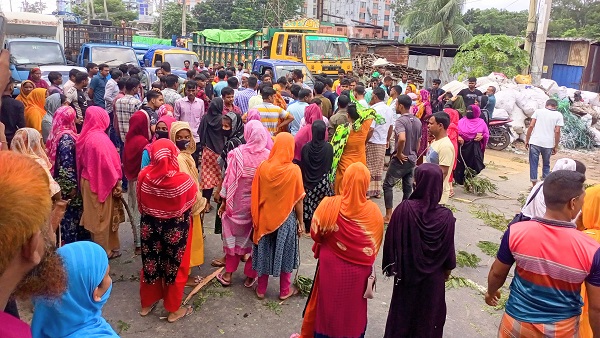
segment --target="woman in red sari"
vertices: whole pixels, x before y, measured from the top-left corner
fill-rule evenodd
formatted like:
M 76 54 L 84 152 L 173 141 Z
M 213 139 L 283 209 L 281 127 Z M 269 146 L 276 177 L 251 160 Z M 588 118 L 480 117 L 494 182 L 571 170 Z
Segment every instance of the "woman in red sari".
M 456 167 L 456 160 L 459 154 L 458 149 L 458 136 L 459 138 L 458 129 L 458 123 L 460 119 L 460 115 L 457 109 L 452 108 L 451 101 L 450 104 L 446 104 L 446 107 L 442 110 L 450 116 L 450 125 L 447 130 L 447 134 L 453 145 L 455 150 L 455 154 L 454 165 L 453 169 L 450 173 L 449 177 L 450 187 L 450 197 L 454 197 L 454 192 L 452 184 L 453 180 L 453 172 Z
M 197 185 L 190 175 L 180 171 L 177 156 L 179 151 L 173 142 L 167 139 L 160 139 L 153 143 L 150 150 L 151 164 L 141 170 L 138 176 L 137 197 L 141 218 L 142 267 L 140 279 L 141 316 L 148 316 L 156 306 L 159 300 L 163 299 L 164 308 L 168 311 L 167 321 L 172 323 L 190 315 L 194 310 L 190 307 L 181 307 L 184 288 L 188 279 L 191 249 L 191 242 L 193 234 L 191 224 L 191 209 L 195 202 L 198 189 Z
M 347 167 L 342 184 L 342 194 L 331 197 L 325 197 L 314 213 L 311 229 L 311 235 L 315 242 L 313 249 L 315 257 L 319 259 L 312 290 L 305 310 L 301 337 L 364 337 L 367 324 L 367 300 L 364 296 L 367 281 L 372 272 L 373 266 L 383 238 L 383 218 L 377 205 L 365 197 L 370 181 L 370 173 L 363 163 L 357 162 Z

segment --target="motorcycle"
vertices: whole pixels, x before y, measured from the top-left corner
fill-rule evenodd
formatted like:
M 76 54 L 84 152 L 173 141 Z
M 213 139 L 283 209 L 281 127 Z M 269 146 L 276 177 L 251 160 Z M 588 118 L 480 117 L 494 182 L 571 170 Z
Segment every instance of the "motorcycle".
M 509 123 L 513 121 L 509 119 L 494 119 L 492 118 L 489 122 L 489 138 L 487 147 L 494 150 L 502 150 L 508 147 L 511 142 L 511 136 L 514 137 L 510 129 L 511 125 Z

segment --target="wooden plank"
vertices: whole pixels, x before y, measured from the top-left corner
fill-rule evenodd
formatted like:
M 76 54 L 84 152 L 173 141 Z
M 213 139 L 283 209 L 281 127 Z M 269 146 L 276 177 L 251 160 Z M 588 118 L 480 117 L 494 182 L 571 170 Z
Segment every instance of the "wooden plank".
M 208 276 L 203 279 L 190 293 L 186 298 L 183 303 L 183 305 L 186 305 L 191 298 L 201 290 L 201 288 L 208 284 L 211 280 L 217 277 L 217 275 L 221 273 L 224 269 L 224 267 L 222 267 L 216 270 Z

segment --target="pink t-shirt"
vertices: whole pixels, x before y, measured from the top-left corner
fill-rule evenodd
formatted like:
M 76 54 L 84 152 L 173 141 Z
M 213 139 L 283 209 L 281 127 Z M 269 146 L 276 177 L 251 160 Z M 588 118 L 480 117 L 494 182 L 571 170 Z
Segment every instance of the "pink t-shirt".
M 0 323 L 3 323 L 0 326 L 0 337 L 5 338 L 28 338 L 32 337 L 31 330 L 29 326 L 24 322 L 16 318 L 11 315 L 4 312 L 0 312 Z

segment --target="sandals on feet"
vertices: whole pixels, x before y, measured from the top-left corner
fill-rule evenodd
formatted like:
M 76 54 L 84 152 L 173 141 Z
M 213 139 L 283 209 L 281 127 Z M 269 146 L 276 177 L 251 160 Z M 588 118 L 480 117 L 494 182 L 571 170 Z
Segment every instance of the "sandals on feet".
M 265 294 L 260 294 L 257 289 L 255 292 L 257 297 L 259 300 L 263 300 L 265 298 Z
M 117 251 L 113 250 L 109 256 L 108 254 L 108 259 L 111 260 L 122 256 L 122 253 L 119 251 Z
M 231 281 L 228 281 L 223 278 L 223 274 L 218 274 L 216 278 L 220 283 L 223 287 L 227 287 L 231 285 Z
M 167 321 L 170 323 L 174 323 L 182 319 L 182 318 L 190 316 L 194 311 L 192 307 L 191 306 L 186 308 L 186 311 L 184 315 L 180 317 L 175 319 L 176 320 L 169 320 L 167 316 Z
M 299 292 L 300 291 L 296 288 L 294 287 L 293 286 L 287 296 L 281 297 L 280 295 L 279 299 L 282 300 L 282 301 L 287 299 L 298 294 Z
M 192 282 L 186 282 L 186 287 L 194 287 L 203 281 L 204 278 L 200 276 L 195 276 Z
M 146 314 L 142 314 L 142 312 L 137 312 L 139 313 L 141 317 L 145 317 L 147 316 L 154 311 L 154 310 L 157 306 L 158 305 L 158 301 L 153 304 L 152 304 L 150 308 Z
M 225 265 L 225 263 L 219 259 L 214 259 L 213 261 L 212 259 L 211 266 L 216 267 L 224 267 Z
M 258 279 L 259 278 L 253 278 L 251 282 L 252 283 L 248 283 L 248 280 L 251 278 L 246 278 L 245 282 L 244 283 L 244 287 L 248 288 L 252 288 L 256 283 Z

